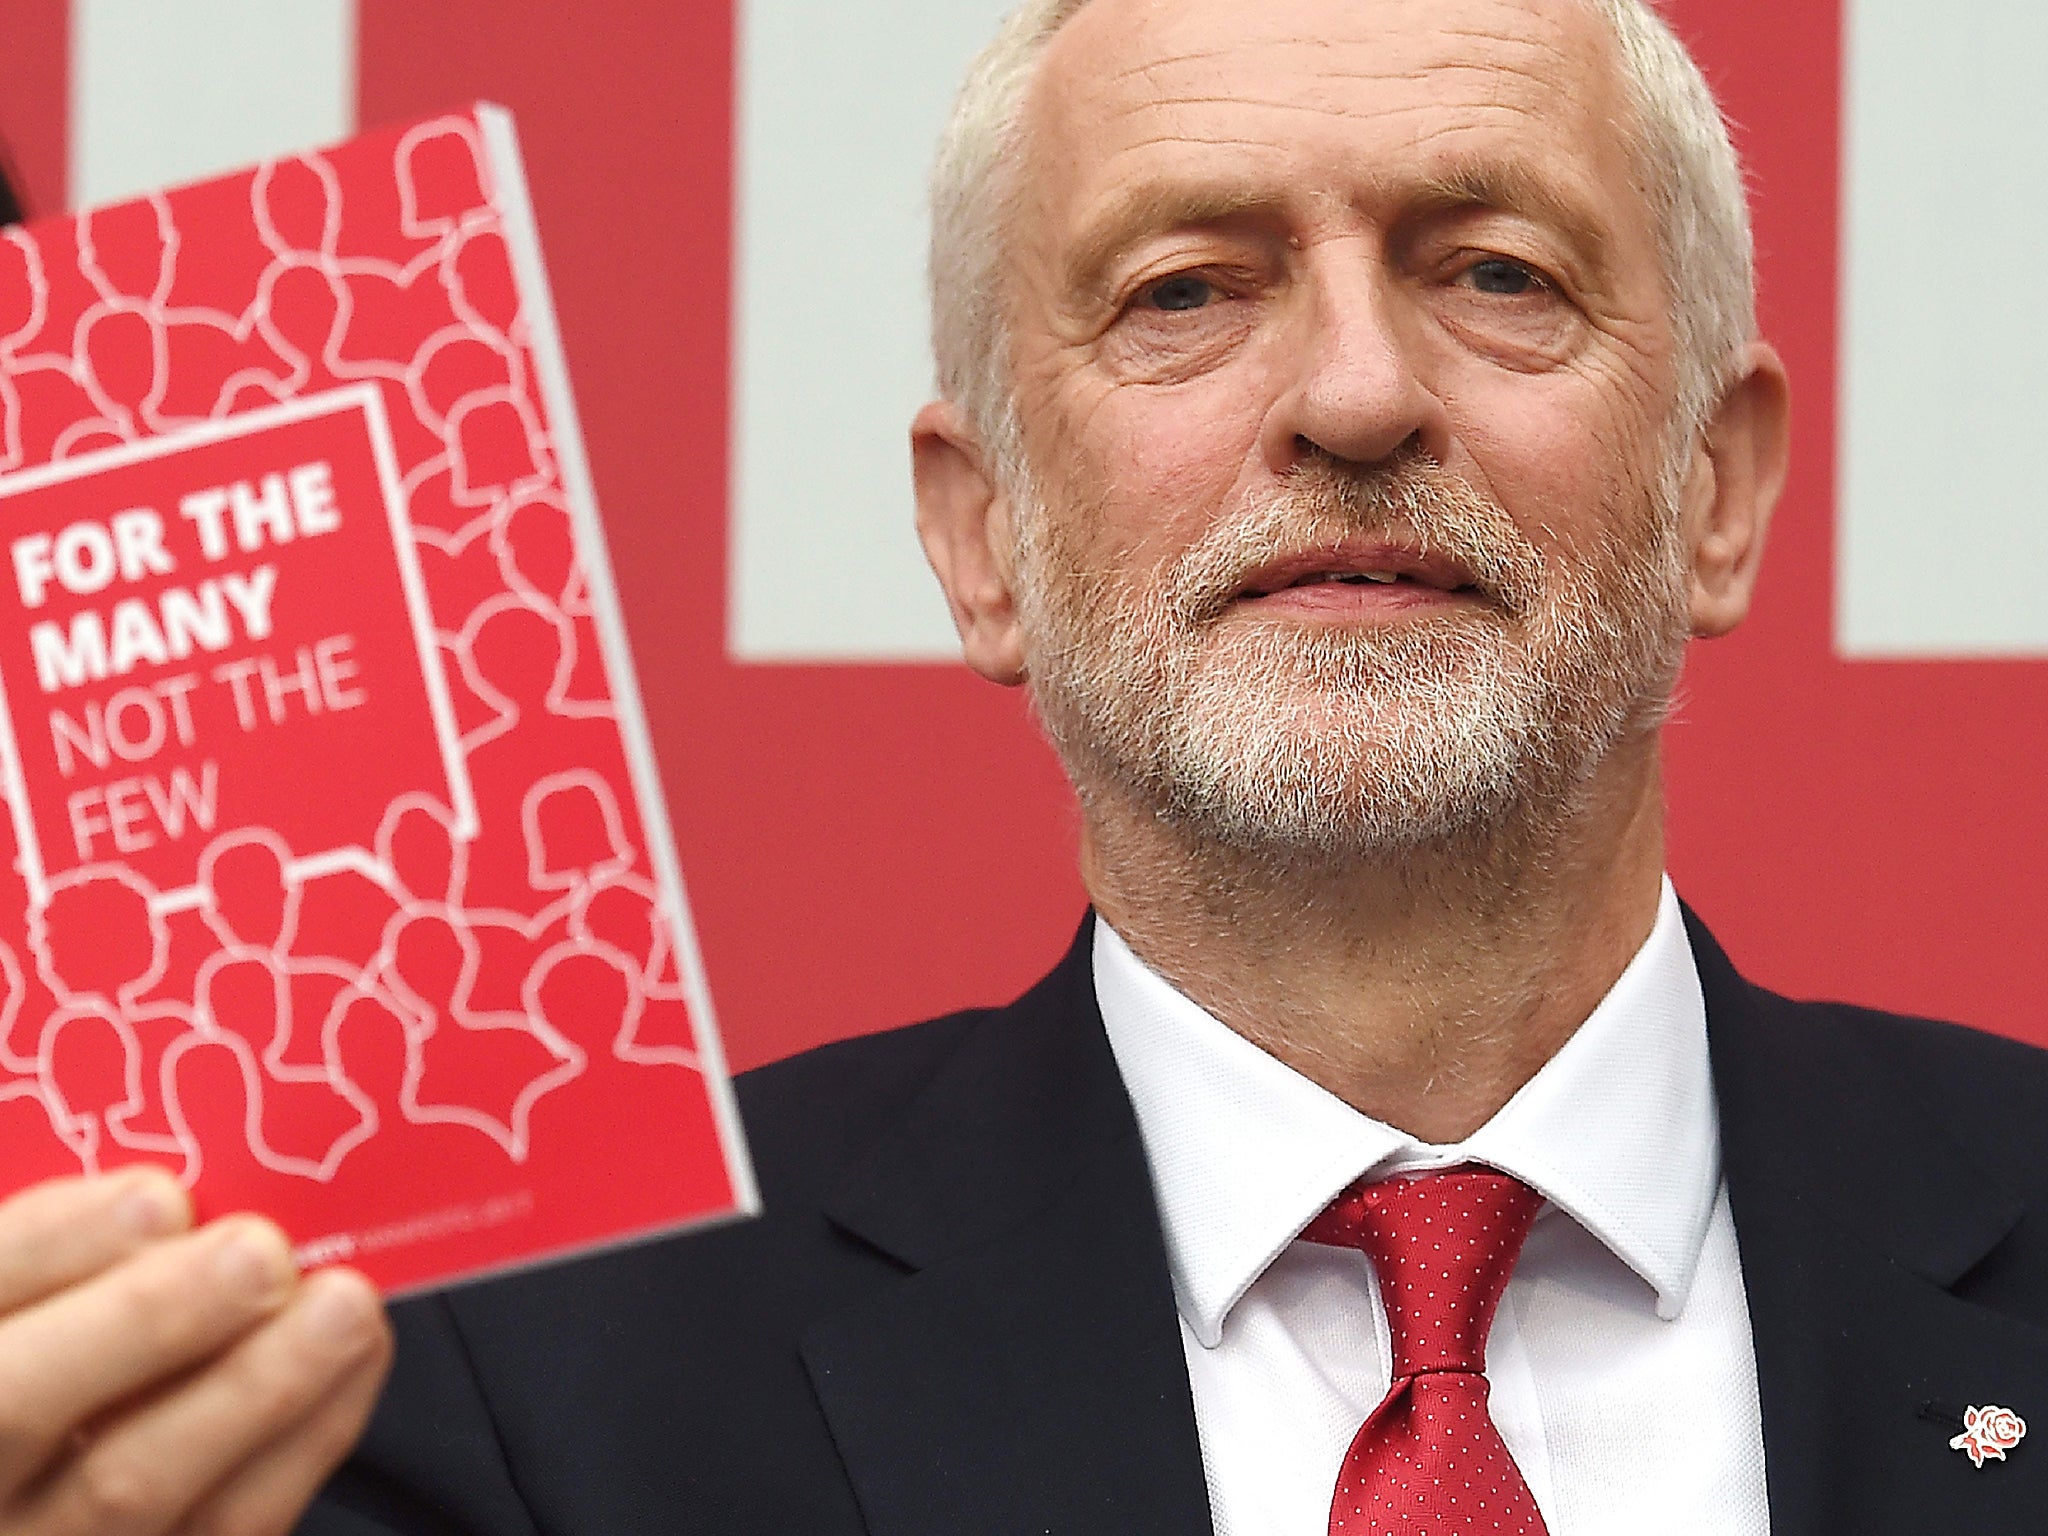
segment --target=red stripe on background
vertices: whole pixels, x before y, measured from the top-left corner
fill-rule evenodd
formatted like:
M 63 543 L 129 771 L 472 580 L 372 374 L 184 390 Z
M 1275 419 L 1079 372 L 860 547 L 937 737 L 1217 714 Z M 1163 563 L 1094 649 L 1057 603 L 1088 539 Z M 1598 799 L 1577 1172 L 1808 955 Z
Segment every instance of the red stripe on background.
M 2040 874 L 2048 821 L 2040 764 L 2048 757 L 2048 666 L 2037 663 L 1842 663 L 1833 653 L 1841 6 L 1783 4 L 1776 0 L 1681 0 L 1672 8 L 1736 119 L 1756 190 L 1765 331 L 1789 358 L 1795 391 L 1795 465 L 1772 538 L 1756 615 L 1734 638 L 1697 648 L 1682 719 L 1668 732 L 1673 868 L 1682 888 L 1756 978 L 1798 993 L 1841 997 L 1972 1022 L 2048 1045 L 2048 883 Z M 1928 536 L 1939 538 L 1943 508 L 1925 508 Z
M 31 218 L 66 208 L 68 185 L 69 0 L 44 0 L 40 3 L 8 7 L 4 41 L 0 41 L 0 161 Z

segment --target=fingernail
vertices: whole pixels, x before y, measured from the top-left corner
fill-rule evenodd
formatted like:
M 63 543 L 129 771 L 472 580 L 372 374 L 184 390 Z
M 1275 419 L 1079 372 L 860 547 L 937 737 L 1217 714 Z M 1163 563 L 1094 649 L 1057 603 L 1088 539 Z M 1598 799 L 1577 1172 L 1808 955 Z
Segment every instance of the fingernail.
M 376 1303 L 364 1286 L 336 1278 L 321 1278 L 304 1304 L 304 1324 L 314 1336 L 337 1349 L 359 1347 L 369 1340 Z
M 120 1198 L 116 1206 L 116 1219 L 135 1236 L 143 1238 L 163 1237 L 181 1229 L 188 1219 L 188 1203 L 182 1188 L 167 1174 L 152 1172 L 138 1176 Z
M 278 1232 L 267 1224 L 253 1221 L 237 1221 L 230 1229 L 213 1259 L 220 1278 L 236 1290 L 267 1300 L 280 1299 L 291 1283 L 295 1273 L 288 1246 Z

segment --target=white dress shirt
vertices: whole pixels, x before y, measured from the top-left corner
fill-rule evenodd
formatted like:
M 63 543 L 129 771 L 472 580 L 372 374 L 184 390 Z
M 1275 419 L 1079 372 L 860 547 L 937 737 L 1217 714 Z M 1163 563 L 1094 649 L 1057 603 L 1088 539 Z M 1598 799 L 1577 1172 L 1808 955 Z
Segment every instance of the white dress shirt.
M 1667 880 L 1655 929 L 1606 998 L 1552 1060 L 1485 1125 L 1457 1146 L 1428 1145 L 1364 1116 L 1221 1024 L 1144 965 L 1106 924 L 1096 926 L 1093 977 L 1111 1045 L 1135 1107 L 1161 1210 L 1217 1536 L 1326 1536 L 1332 1490 L 1351 1439 L 1391 1385 L 1387 1323 L 1365 1255 L 1296 1240 L 1302 1228 L 1351 1181 L 1475 1162 L 1518 1176 L 1546 1197 L 1505 1295 L 1486 1349 L 1494 1419 L 1553 1536 L 1756 1536 L 1769 1530 L 1750 1322 L 1721 1165 L 1702 993 L 1675 895 Z

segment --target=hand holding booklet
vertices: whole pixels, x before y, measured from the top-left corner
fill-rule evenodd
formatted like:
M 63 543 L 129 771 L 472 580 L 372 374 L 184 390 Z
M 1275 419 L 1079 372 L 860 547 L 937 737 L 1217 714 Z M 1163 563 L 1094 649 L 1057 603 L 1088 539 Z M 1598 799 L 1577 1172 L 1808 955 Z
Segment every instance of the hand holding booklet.
M 305 1262 L 347 1261 L 390 1290 L 417 1288 L 754 1209 L 755 1201 L 614 595 L 509 117 L 480 107 L 127 204 L 0 233 L 0 830 L 14 845 L 0 868 L 0 1189 L 149 1162 L 170 1168 L 193 1192 L 201 1217 L 253 1208 L 283 1224 Z

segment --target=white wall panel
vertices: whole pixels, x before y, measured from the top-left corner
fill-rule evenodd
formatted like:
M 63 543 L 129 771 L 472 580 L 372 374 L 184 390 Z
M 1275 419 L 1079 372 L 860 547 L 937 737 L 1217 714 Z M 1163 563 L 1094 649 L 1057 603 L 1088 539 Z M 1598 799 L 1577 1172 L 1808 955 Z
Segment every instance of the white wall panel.
M 1012 0 L 740 0 L 737 289 L 730 645 L 737 658 L 774 661 L 954 659 L 958 641 L 914 536 L 906 433 L 911 416 L 932 391 L 923 285 L 926 166 L 959 78 Z
M 345 138 L 355 130 L 357 34 L 355 0 L 72 0 L 71 195 L 75 206 L 88 207 L 238 167 L 256 160 Z
M 1848 0 L 1837 601 L 1839 649 L 1850 657 L 2048 656 L 2048 307 L 2041 282 L 2048 257 L 2048 160 L 2041 149 L 2040 108 L 2048 67 L 2048 8 L 2033 0 L 1958 5 L 1952 0 Z

